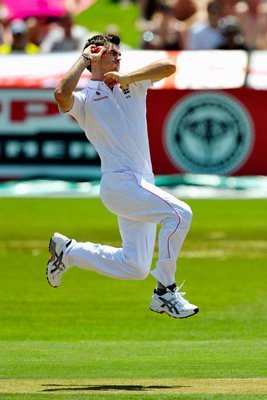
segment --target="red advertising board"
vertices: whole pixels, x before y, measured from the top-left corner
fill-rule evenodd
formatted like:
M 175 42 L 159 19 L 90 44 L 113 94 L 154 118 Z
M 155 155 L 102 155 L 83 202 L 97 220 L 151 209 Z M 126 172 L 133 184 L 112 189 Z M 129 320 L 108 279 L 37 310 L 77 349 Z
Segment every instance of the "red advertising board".
M 165 90 L 150 91 L 148 98 L 148 126 L 153 166 L 155 174 L 169 174 L 183 172 L 190 172 L 227 175 L 267 175 L 267 170 L 266 147 L 267 149 L 266 112 L 267 92 L 244 88 L 219 91 Z

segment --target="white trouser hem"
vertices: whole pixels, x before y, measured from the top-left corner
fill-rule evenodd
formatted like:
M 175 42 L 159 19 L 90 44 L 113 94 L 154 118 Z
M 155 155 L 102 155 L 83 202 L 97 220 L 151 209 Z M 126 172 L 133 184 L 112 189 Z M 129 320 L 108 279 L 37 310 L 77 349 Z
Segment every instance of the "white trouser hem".
M 174 282 L 175 284 L 175 270 L 173 274 L 170 274 L 170 271 L 166 271 L 165 275 L 162 270 L 160 270 L 157 268 L 156 268 L 149 273 L 159 282 L 166 287 L 172 285 Z

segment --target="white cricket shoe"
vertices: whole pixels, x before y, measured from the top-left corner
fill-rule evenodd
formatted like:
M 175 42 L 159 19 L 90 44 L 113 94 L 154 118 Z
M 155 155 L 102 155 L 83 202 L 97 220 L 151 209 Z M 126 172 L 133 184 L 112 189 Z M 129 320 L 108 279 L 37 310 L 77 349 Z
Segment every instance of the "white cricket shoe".
M 185 292 L 179 293 L 179 289 L 180 289 L 182 285 L 179 288 L 175 285 L 173 290 L 167 287 L 166 289 L 166 293 L 162 295 L 158 295 L 155 288 L 150 306 L 150 310 L 159 313 L 166 313 L 170 316 L 176 318 L 187 318 L 196 314 L 199 310 L 197 306 L 189 303 L 183 296 Z
M 50 239 L 48 249 L 51 255 L 50 259 L 48 261 L 46 270 L 46 274 L 47 280 L 50 285 L 55 288 L 59 286 L 63 275 L 67 269 L 62 261 L 63 255 L 65 251 L 71 244 L 72 240 L 65 236 L 61 234 L 56 232 Z

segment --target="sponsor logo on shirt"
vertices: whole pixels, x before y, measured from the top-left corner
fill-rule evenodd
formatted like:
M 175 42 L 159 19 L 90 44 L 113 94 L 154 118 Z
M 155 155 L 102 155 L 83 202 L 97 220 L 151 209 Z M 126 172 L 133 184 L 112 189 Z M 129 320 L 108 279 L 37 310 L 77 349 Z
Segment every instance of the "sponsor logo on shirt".
M 108 99 L 108 98 L 107 94 L 106 96 L 104 96 L 97 98 L 93 99 L 93 101 L 99 101 L 103 100 Z
M 124 88 L 126 89 L 122 89 L 123 94 L 126 96 L 126 100 L 128 98 L 131 98 L 130 91 L 130 89 L 128 88 Z

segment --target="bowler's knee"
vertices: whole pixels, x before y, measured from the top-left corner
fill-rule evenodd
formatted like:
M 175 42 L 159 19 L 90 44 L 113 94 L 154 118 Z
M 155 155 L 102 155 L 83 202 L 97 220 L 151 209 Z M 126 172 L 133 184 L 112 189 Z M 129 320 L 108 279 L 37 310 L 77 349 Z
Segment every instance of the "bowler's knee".
M 174 211 L 175 211 L 172 216 L 173 221 L 173 225 L 177 225 L 181 228 L 185 229 L 189 229 L 192 219 L 193 214 L 191 209 L 189 205 L 186 203 L 180 201 L 178 205 L 174 205 Z
M 150 270 L 150 266 L 146 265 L 146 263 L 142 263 L 132 262 L 131 265 L 131 279 L 136 280 L 142 280 L 146 279 L 149 274 Z
M 193 213 L 191 208 L 188 204 L 183 202 L 183 209 L 181 215 L 182 213 L 182 218 L 188 225 L 189 227 L 190 225 L 193 217 Z

